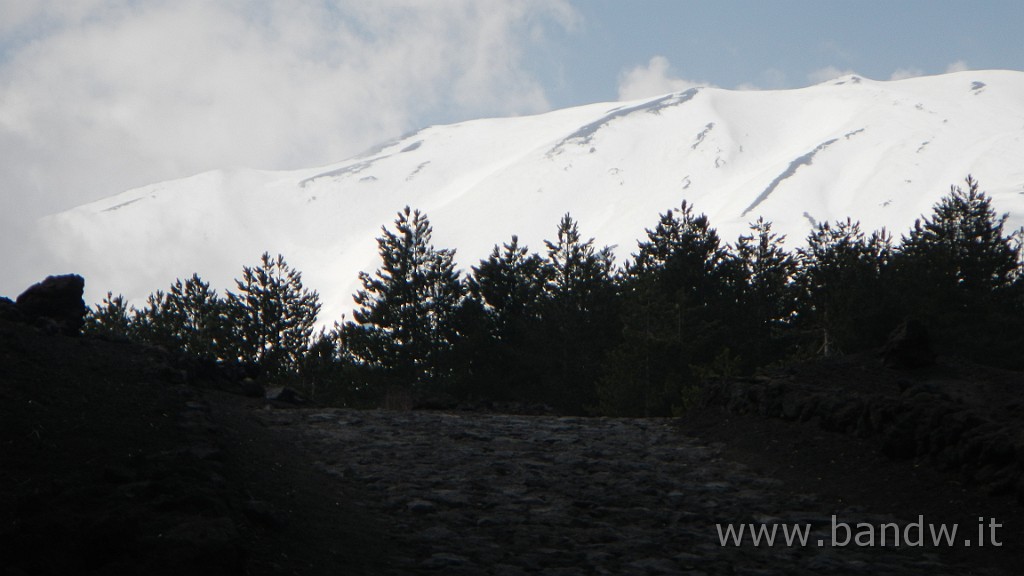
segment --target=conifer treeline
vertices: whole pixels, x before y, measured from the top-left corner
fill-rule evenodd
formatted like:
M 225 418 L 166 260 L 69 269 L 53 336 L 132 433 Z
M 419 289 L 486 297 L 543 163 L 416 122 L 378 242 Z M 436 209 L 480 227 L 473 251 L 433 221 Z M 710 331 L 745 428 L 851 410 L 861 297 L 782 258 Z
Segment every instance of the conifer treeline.
M 416 397 L 444 395 L 454 399 L 543 402 L 565 412 L 640 416 L 669 415 L 687 405 L 706 378 L 750 373 L 770 364 L 819 355 L 854 353 L 877 348 L 903 319 L 913 317 L 928 327 L 938 353 L 1013 368 L 1024 368 L 1018 349 L 1024 342 L 1024 265 L 1019 234 L 1004 234 L 1005 215 L 999 216 L 970 176 L 964 188 L 956 186 L 896 244 L 886 231 L 867 233 L 850 220 L 816 226 L 804 247 L 790 253 L 767 221 L 759 220 L 733 244 L 724 244 L 704 215 L 696 215 L 687 202 L 661 215 L 628 262 L 616 268 L 611 251 L 581 237 L 576 222 L 566 214 L 543 254 L 532 252 L 514 236 L 463 276 L 454 266 L 454 251 L 433 247 L 428 217 L 407 207 L 377 241 L 382 265 L 375 273 L 362 273 L 354 317 L 314 336 L 313 326 L 320 307 L 318 295 L 304 288 L 298 271 L 264 253 L 260 266 L 243 268 L 243 278 L 222 298 L 197 276 L 151 296 L 142 310 L 129 309 L 122 298 L 110 295 L 89 314 L 89 331 L 127 337 L 226 362 L 243 362 L 259 367 L 262 379 L 300 386 L 317 400 L 348 405 L 376 405 L 395 390 Z

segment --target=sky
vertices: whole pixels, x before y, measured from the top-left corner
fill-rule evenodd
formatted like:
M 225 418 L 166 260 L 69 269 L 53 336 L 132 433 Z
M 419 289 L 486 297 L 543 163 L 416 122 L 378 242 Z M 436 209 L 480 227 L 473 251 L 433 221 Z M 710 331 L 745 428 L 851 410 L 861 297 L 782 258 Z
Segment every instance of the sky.
M 520 115 L 594 102 L 640 98 L 700 85 L 747 90 L 799 88 L 853 72 L 879 81 L 969 69 L 1024 69 L 1024 48 L 1019 29 L 1024 22 L 1024 3 L 1017 0 L 867 0 L 843 2 L 831 0 L 637 0 L 85 0 L 0 0 L 0 249 L 17 266 L 34 258 L 25 239 L 28 225 L 37 218 L 139 186 L 219 168 L 298 169 L 333 163 L 421 127 L 482 117 Z

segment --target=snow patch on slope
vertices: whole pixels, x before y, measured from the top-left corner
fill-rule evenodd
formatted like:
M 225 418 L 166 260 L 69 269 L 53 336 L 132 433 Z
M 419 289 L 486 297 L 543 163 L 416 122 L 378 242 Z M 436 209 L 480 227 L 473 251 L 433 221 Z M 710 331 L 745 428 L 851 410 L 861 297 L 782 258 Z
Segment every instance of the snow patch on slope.
M 566 137 L 549 151 L 549 156 L 557 154 L 566 146 L 573 143 L 582 146 L 591 143 L 595 134 L 600 130 L 618 119 L 624 118 L 638 112 L 646 112 L 654 114 L 658 114 L 666 108 L 684 103 L 695 97 L 701 88 L 692 88 L 683 92 L 670 94 L 645 102 L 631 106 L 619 107 L 612 109 L 605 116 L 585 125 Z
M 833 138 L 822 143 L 809 152 L 800 156 L 793 160 L 785 170 L 770 183 L 768 187 L 740 214 L 745 217 L 752 212 L 755 208 L 768 198 L 775 189 L 785 180 L 793 176 L 800 167 L 811 165 L 816 155 L 823 151 L 835 143 L 839 141 L 839 138 Z M 846 133 L 842 138 L 847 139 L 865 130 L 863 128 Z

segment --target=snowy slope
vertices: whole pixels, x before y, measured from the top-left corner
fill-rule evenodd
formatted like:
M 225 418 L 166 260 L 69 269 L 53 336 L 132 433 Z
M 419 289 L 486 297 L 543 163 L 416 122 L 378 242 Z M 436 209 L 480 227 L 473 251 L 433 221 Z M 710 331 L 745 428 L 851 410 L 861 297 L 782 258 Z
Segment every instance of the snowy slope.
M 732 241 L 761 215 L 798 246 L 814 223 L 853 216 L 868 230 L 886 227 L 898 235 L 968 174 L 976 176 L 999 210 L 1011 213 L 1010 229 L 1024 225 L 1024 72 L 975 71 L 886 82 L 848 76 L 812 87 L 782 91 L 735 91 L 701 88 L 640 101 L 588 105 L 530 117 L 487 119 L 427 128 L 364 155 L 325 167 L 285 172 L 246 170 L 218 171 L 132 190 L 40 220 L 40 230 L 56 260 L 87 277 L 87 301 L 96 302 L 110 289 L 138 303 L 148 294 L 196 271 L 220 289 L 231 287 L 243 264 L 255 264 L 263 251 L 279 252 L 304 273 L 304 283 L 320 292 L 325 304 L 321 321 L 328 324 L 352 308 L 358 272 L 378 267 L 375 238 L 405 204 L 425 211 L 434 225 L 436 246 L 456 248 L 459 265 L 466 270 L 514 233 L 539 252 L 563 213 L 572 212 L 585 236 L 616 247 L 620 259 L 628 257 L 646 228 L 654 225 L 659 214 L 686 199 L 709 216 L 725 240 Z

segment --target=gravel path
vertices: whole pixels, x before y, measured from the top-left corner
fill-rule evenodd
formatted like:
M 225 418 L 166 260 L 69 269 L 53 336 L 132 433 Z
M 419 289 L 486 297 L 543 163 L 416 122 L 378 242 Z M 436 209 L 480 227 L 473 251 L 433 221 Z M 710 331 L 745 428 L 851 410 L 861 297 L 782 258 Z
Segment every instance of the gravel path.
M 767 575 L 800 574 L 965 574 L 963 567 L 943 566 L 933 548 L 832 546 L 832 515 L 853 527 L 862 522 L 877 526 L 897 519 L 867 514 L 854 508 L 830 510 L 809 494 L 795 500 L 780 489 L 780 481 L 758 475 L 739 464 L 723 459 L 716 449 L 679 434 L 668 420 L 582 418 L 320 409 L 260 410 L 253 413 L 266 427 L 298 430 L 302 451 L 337 491 L 354 484 L 365 497 L 356 504 L 391 527 L 396 573 L 405 574 L 731 574 Z M 778 524 L 775 545 L 721 545 L 717 523 Z M 807 546 L 785 546 L 782 524 L 811 525 Z

